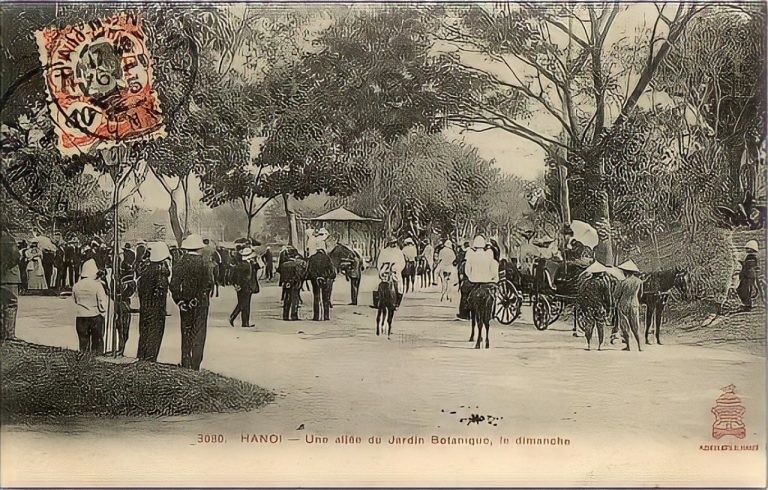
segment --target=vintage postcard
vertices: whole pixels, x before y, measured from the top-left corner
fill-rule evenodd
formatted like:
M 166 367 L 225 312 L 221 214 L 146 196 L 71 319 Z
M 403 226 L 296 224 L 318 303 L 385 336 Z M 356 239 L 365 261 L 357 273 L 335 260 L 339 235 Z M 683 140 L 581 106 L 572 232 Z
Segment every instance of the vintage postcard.
M 0 159 L 0 483 L 1 487 L 766 487 L 766 2 L 718 2 L 137 2 L 4 2 L 1 6 Z

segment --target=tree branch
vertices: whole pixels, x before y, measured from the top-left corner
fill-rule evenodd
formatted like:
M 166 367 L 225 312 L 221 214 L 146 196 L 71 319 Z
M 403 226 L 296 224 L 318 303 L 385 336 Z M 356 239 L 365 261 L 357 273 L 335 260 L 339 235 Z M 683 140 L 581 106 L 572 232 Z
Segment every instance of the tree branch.
M 545 22 L 549 23 L 563 32 L 567 35 L 584 49 L 589 49 L 590 47 L 589 43 L 583 40 L 577 36 L 569 29 L 565 25 L 560 22 L 555 20 L 551 16 L 545 17 Z

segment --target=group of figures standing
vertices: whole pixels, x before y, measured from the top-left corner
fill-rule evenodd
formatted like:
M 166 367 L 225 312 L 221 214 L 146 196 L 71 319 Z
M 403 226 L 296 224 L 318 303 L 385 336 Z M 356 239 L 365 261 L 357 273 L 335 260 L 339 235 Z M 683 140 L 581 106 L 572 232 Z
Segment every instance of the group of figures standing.
M 97 239 L 81 248 L 75 240 L 45 248 L 53 253 L 53 272 L 47 273 L 39 243 L 16 242 L 6 229 L 2 238 L 2 263 L 3 339 L 15 339 L 15 317 L 20 287 L 29 287 L 37 282 L 20 271 L 38 271 L 46 284 L 51 276 L 61 287 L 70 288 L 77 308 L 76 328 L 81 352 L 103 353 L 106 319 L 114 307 L 118 345 L 116 353 L 122 356 L 128 339 L 132 315 L 131 298 L 137 293 L 139 304 L 138 358 L 156 362 L 165 330 L 168 292 L 179 309 L 181 329 L 181 366 L 199 370 L 205 345 L 210 298 L 218 293 L 218 285 L 233 285 L 237 293 L 237 303 L 228 320 L 231 327 L 240 316 L 242 327 L 250 327 L 251 296 L 259 292 L 259 272 L 263 267 L 268 281 L 276 271 L 279 275 L 283 321 L 298 321 L 302 290 L 312 289 L 312 321 L 330 321 L 334 280 L 341 273 L 351 285 L 351 305 L 357 305 L 361 278 L 366 266 L 362 253 L 353 246 L 338 242 L 329 252 L 326 247 L 327 231 L 323 229 L 313 233 L 303 255 L 291 244 L 281 249 L 275 270 L 270 248 L 260 255 L 255 252 L 256 241 L 241 240 L 234 251 L 223 250 L 197 235 L 189 235 L 179 248 L 160 242 L 125 244 L 119 256 L 117 274 L 113 274 L 110 247 Z M 387 239 L 376 263 L 381 283 L 374 293 L 374 307 L 379 308 L 376 333 L 382 325 L 389 336 L 394 312 L 399 308 L 405 294 L 420 286 L 442 285 L 441 300 L 451 300 L 451 290 L 458 285 L 459 297 L 457 318 L 472 321 L 472 337 L 478 326 L 477 348 L 481 347 L 485 326 L 485 347 L 489 346 L 489 325 L 496 309 L 496 290 L 505 280 L 524 291 L 524 277 L 530 274 L 534 295 L 554 294 L 571 298 L 578 307 L 579 325 L 590 349 L 593 333 L 597 329 L 597 349 L 602 348 L 605 326 L 612 326 L 612 342 L 620 330 L 627 351 L 633 337 L 640 351 L 640 305 L 646 305 L 646 344 L 650 324 L 656 322 L 656 341 L 659 345 L 661 316 L 670 290 L 676 286 L 687 296 L 687 272 L 681 269 L 643 273 L 631 259 L 614 268 L 595 260 L 590 248 L 572 239 L 566 247 L 566 258 L 552 275 L 545 259 L 537 259 L 529 272 L 514 259 L 503 258 L 497 242 L 479 235 L 455 248 L 450 239 L 441 240 L 435 248 L 430 241 Z M 736 290 L 744 309 L 751 309 L 759 275 L 758 244 L 753 240 L 747 243 Z

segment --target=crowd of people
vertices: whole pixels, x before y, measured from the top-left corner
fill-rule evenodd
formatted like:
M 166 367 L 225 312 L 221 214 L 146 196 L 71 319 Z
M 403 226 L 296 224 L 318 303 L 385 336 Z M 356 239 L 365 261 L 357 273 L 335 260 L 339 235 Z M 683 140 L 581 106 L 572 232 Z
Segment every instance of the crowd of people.
M 259 277 L 271 282 L 277 272 L 282 290 L 282 318 L 286 321 L 298 320 L 298 309 L 302 302 L 300 292 L 312 289 L 314 321 L 330 320 L 332 286 L 338 275 L 342 274 L 350 284 L 352 306 L 358 304 L 360 281 L 366 266 L 365 257 L 355 244 L 337 244 L 330 252 L 327 247 L 328 231 L 307 230 L 307 246 L 302 254 L 293 246 L 283 246 L 276 262 L 270 247 L 257 254 L 258 242 L 248 239 L 237 240 L 233 249 L 225 249 L 195 234 L 187 236 L 179 247 L 161 242 L 124 243 L 118 256 L 115 274 L 110 245 L 95 237 L 85 246 L 74 239 L 57 244 L 42 238 L 16 242 L 5 229 L 2 241 L 2 271 L 3 339 L 15 339 L 15 318 L 20 290 L 32 291 L 45 289 L 70 290 L 76 306 L 75 325 L 80 351 L 102 354 L 105 350 L 104 336 L 107 319 L 114 315 L 117 338 L 116 354 L 122 355 L 129 337 L 132 313 L 131 300 L 137 295 L 139 306 L 138 359 L 157 361 L 165 329 L 168 293 L 179 308 L 181 333 L 181 367 L 200 369 L 205 344 L 210 298 L 218 295 L 219 286 L 233 286 L 238 300 L 228 319 L 233 328 L 239 317 L 241 327 L 251 327 L 251 297 L 260 291 Z M 411 237 L 387 239 L 375 263 L 380 277 L 393 282 L 397 308 L 407 293 L 415 288 L 414 276 L 425 278 L 421 285 L 442 285 L 444 296 L 447 290 L 457 289 L 460 296 L 456 317 L 462 320 L 470 320 L 469 298 L 474 290 L 497 286 L 502 274 L 516 283 L 523 273 L 530 273 L 553 288 L 547 270 L 525 270 L 525 263 L 503 257 L 497 241 L 478 235 L 456 247 L 449 238 L 436 243 Z M 584 330 L 589 345 L 593 330 L 597 328 L 599 348 L 610 309 L 615 312 L 614 335 L 618 329 L 628 351 L 631 333 L 640 350 L 639 329 L 643 282 L 639 268 L 631 259 L 614 268 L 604 265 L 594 259 L 590 248 L 571 238 L 565 252 L 570 261 L 588 263 L 578 293 L 580 306 L 586 317 Z M 757 243 L 751 240 L 746 246 L 737 292 L 746 309 L 750 307 L 758 274 Z M 621 271 L 619 279 L 611 270 Z

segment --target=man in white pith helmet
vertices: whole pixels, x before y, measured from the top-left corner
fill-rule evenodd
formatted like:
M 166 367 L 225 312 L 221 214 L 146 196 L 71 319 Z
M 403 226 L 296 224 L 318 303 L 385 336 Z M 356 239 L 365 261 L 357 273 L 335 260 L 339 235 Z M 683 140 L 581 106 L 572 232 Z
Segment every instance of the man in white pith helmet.
M 212 271 L 207 262 L 200 252 L 205 246 L 202 237 L 193 233 L 183 241 L 181 246 L 186 252 L 174 266 L 169 289 L 180 310 L 181 331 L 182 335 L 181 344 L 181 366 L 199 371 L 202 360 L 206 336 L 210 293 L 214 284 Z
M 405 266 L 405 258 L 401 249 L 399 248 L 397 239 L 391 236 L 386 242 L 386 246 L 379 255 L 377 266 L 380 278 L 386 273 L 390 274 L 391 278 L 394 282 L 399 306 L 403 296 L 402 272 Z
M 489 249 L 485 238 L 481 235 L 477 235 L 474 239 L 471 246 L 466 252 L 465 257 L 464 274 L 465 278 L 462 282 L 460 289 L 461 295 L 458 318 L 465 319 L 469 319 L 469 308 L 468 299 L 473 289 L 480 285 L 494 284 L 498 282 L 499 269 L 498 262 L 494 259 L 493 251 Z

